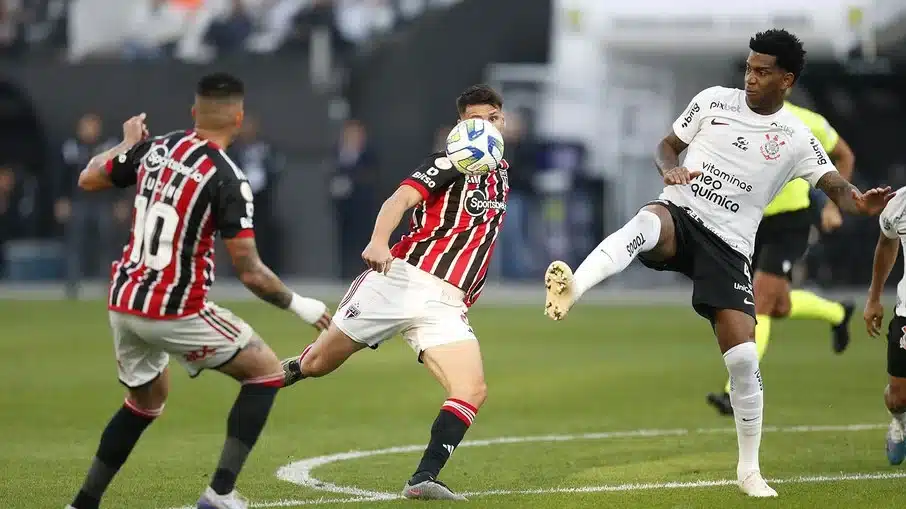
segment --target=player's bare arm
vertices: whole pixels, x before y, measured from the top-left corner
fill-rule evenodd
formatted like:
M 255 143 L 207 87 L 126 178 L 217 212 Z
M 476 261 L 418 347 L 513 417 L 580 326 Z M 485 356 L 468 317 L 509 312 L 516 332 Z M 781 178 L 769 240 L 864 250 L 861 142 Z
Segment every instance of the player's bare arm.
M 655 156 L 655 163 L 659 172 L 664 178 L 665 185 L 684 185 L 689 183 L 695 178 L 701 175 L 701 171 L 696 170 L 691 172 L 684 167 L 679 167 L 679 155 L 689 146 L 674 133 L 672 132 L 658 144 Z
M 889 201 L 895 194 L 890 187 L 878 188 L 871 189 L 863 193 L 855 186 L 850 183 L 838 171 L 830 171 L 822 176 L 815 186 L 821 190 L 843 211 L 854 214 L 867 215 L 878 215 Z
M 260 258 L 254 237 L 237 237 L 229 239 L 224 239 L 224 244 L 230 256 L 239 279 L 250 291 L 263 300 L 281 309 L 292 311 L 321 331 L 330 325 L 330 316 L 324 304 L 319 301 L 302 297 L 289 290 L 285 285 Z
M 419 191 L 408 185 L 401 185 L 383 204 L 377 217 L 371 239 L 362 254 L 363 259 L 368 267 L 378 272 L 385 273 L 389 270 L 393 257 L 390 251 L 389 244 L 390 237 L 407 211 L 422 201 L 423 197 Z
M 79 175 L 78 185 L 83 191 L 100 191 L 113 187 L 113 181 L 104 169 L 108 161 L 126 153 L 149 134 L 144 122 L 146 117 L 145 113 L 129 118 L 123 125 L 124 138 L 120 143 L 112 148 L 93 157 Z
M 880 335 L 884 311 L 881 300 L 884 287 L 898 256 L 900 243 L 898 239 L 892 239 L 880 232 L 874 255 L 872 278 L 864 311 L 863 317 L 865 321 L 867 332 L 873 337 Z

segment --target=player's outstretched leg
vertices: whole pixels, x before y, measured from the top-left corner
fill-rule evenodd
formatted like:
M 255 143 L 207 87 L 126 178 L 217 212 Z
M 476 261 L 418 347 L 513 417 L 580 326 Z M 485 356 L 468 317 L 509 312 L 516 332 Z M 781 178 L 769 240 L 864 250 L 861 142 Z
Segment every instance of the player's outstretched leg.
M 412 477 L 404 486 L 403 496 L 410 499 L 433 500 L 466 500 L 437 479 L 438 475 L 472 424 L 487 395 L 481 354 L 478 341 L 470 340 L 429 348 L 422 353 L 422 360 L 436 378 L 444 387 L 448 396 L 444 402 L 431 428 L 430 440 Z
M 552 319 L 557 320 L 564 318 L 573 304 L 589 289 L 606 279 L 626 269 L 640 253 L 649 251 L 660 245 L 664 245 L 666 239 L 673 245 L 673 228 L 672 219 L 667 209 L 659 205 L 650 205 L 642 210 L 621 228 L 602 241 L 585 259 L 574 274 L 566 263 L 559 261 L 552 262 L 545 273 L 546 298 L 545 314 Z M 675 244 L 671 249 L 675 251 Z
M 850 302 L 838 302 L 826 299 L 806 290 L 791 290 L 790 295 L 790 305 L 788 317 L 792 319 L 815 319 L 824 321 L 830 325 L 832 338 L 832 348 L 835 353 L 842 353 L 847 347 L 850 340 L 849 323 L 854 311 L 854 304 Z
M 331 324 L 329 328 L 321 334 L 315 342 L 307 346 L 299 355 L 284 359 L 281 363 L 284 375 L 284 386 L 287 387 L 306 378 L 312 378 L 324 376 L 332 372 L 345 362 L 353 354 L 367 346 L 354 341 L 338 328 L 336 324 Z
M 70 509 L 98 509 L 101 499 L 110 483 L 118 471 L 125 462 L 145 429 L 162 413 L 169 389 L 169 372 L 165 368 L 162 373 L 144 386 L 130 389 L 123 405 L 108 423 L 102 434 L 99 446 L 83 485 L 71 505 Z
M 763 387 L 756 346 L 753 340 L 755 319 L 742 311 L 726 309 L 715 310 L 714 317 L 715 331 L 731 381 L 730 398 L 734 413 L 738 442 L 739 453 L 737 469 L 737 477 L 740 489 L 750 497 L 774 497 L 778 495 L 765 481 L 760 473 L 759 454 L 763 421 Z
M 235 490 L 236 480 L 265 425 L 278 391 L 283 385 L 283 374 L 279 360 L 274 353 L 259 337 L 255 336 L 232 360 L 218 370 L 240 381 L 242 386 L 227 419 L 227 435 L 217 467 L 209 485 L 197 503 L 197 509 L 248 509 L 248 501 Z
M 889 383 L 885 390 L 885 403 L 892 417 L 886 437 L 886 449 L 888 460 L 891 465 L 900 465 L 906 458 L 906 378 L 890 376 Z

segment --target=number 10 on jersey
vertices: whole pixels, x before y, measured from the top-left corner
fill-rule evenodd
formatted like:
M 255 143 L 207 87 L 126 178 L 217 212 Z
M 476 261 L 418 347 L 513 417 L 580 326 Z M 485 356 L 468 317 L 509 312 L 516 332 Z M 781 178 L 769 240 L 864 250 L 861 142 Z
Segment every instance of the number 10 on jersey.
M 180 218 L 175 208 L 165 203 L 155 202 L 149 206 L 149 198 L 138 194 L 135 199 L 134 204 L 135 212 L 133 230 L 133 243 L 129 258 L 132 263 L 137 264 L 143 263 L 150 269 L 159 271 L 164 269 L 172 262 L 173 254 L 173 243 L 176 231 Z

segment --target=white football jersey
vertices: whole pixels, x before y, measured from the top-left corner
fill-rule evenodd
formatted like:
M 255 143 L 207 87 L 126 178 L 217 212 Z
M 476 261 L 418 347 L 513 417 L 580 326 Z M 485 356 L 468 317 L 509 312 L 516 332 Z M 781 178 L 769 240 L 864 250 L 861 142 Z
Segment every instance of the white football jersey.
M 906 186 L 897 190 L 896 195 L 889 201 L 880 215 L 879 220 L 881 231 L 883 235 L 890 239 L 899 239 L 905 251 L 906 249 Z M 895 312 L 896 316 L 902 316 L 906 317 L 906 274 L 905 272 L 897 286 L 897 300 Z
M 756 114 L 747 106 L 744 90 L 721 87 L 712 87 L 704 90 L 694 97 L 687 108 L 673 124 L 673 130 L 678 138 L 689 145 L 683 165 L 690 171 L 699 170 L 703 173 L 688 185 L 666 186 L 660 197 L 684 208 L 735 250 L 748 258 L 752 256 L 757 229 L 766 206 L 787 182 L 798 177 L 805 178 L 813 187 L 825 173 L 836 170 L 825 151 L 809 129 L 785 107 L 771 115 Z

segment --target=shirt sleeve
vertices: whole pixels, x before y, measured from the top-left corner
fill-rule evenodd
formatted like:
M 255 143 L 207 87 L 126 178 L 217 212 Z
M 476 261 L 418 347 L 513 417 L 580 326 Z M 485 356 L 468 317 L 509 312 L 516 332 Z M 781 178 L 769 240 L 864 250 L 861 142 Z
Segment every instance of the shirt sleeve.
M 214 198 L 212 204 L 212 212 L 214 216 L 215 224 L 222 238 L 226 239 L 250 237 L 254 237 L 254 227 L 253 223 L 254 211 L 254 197 L 252 189 L 248 181 L 235 175 L 231 170 L 218 171 L 219 179 L 215 181 Z
M 402 185 L 407 185 L 412 187 L 419 191 L 425 200 L 444 191 L 449 185 L 459 178 L 464 177 L 463 174 L 454 169 L 452 162 L 445 156 L 441 152 L 430 157 L 417 168 L 410 176 L 403 180 Z
M 906 197 L 903 196 L 905 189 L 900 189 L 894 197 L 887 204 L 879 216 L 879 222 L 881 231 L 884 236 L 890 239 L 895 239 L 899 237 L 899 231 L 903 231 L 904 216 L 904 212 L 906 208 Z
M 799 147 L 798 159 L 793 169 L 793 176 L 806 179 L 813 188 L 822 177 L 829 172 L 837 170 L 818 140 L 810 131 L 807 131 L 806 138 L 798 143 Z
M 703 115 L 704 105 L 708 104 L 709 98 L 714 89 L 709 88 L 700 92 L 692 99 L 687 107 L 673 123 L 673 131 L 680 140 L 689 145 L 700 129 Z
M 150 143 L 146 141 L 138 144 L 134 146 L 126 152 L 107 161 L 105 169 L 115 187 L 124 188 L 137 184 L 137 172 L 143 157 L 150 147 Z

